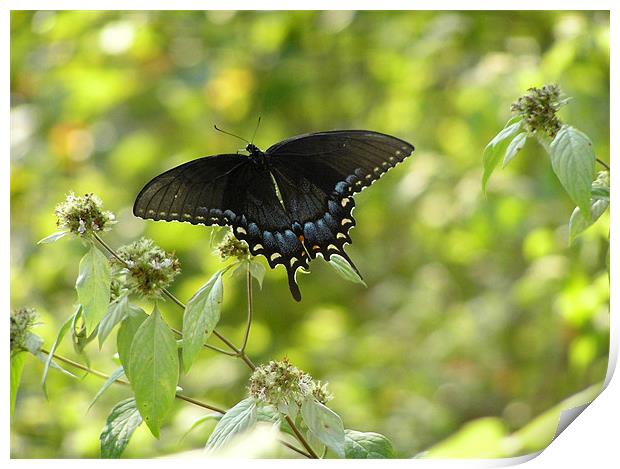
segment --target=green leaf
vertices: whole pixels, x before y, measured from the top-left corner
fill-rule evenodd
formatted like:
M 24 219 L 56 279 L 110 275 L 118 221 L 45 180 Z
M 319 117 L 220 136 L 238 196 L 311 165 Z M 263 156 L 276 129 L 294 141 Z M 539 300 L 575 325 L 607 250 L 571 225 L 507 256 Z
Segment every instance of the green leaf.
M 40 240 L 37 244 L 48 244 L 56 241 L 62 238 L 68 234 L 70 233 L 67 231 L 58 231 Z
M 107 313 L 100 322 L 98 329 L 99 348 L 101 348 L 105 340 L 116 325 L 124 319 L 129 312 L 129 304 L 127 295 L 123 295 L 114 302 L 109 305 Z
M 569 244 L 572 244 L 577 236 L 578 236 L 590 226 L 596 222 L 609 206 L 609 199 L 592 199 L 590 207 L 590 219 L 588 220 L 584 217 L 579 207 L 575 208 L 570 218 L 569 225 Z
M 136 402 L 133 398 L 129 398 L 120 402 L 114 407 L 106 420 L 106 424 L 100 436 L 101 458 L 119 458 L 126 447 L 134 431 L 142 422 L 142 418 L 136 406 Z
M 10 359 L 10 414 L 12 418 L 14 411 L 17 393 L 20 384 L 21 378 L 22 373 L 24 365 L 24 360 L 27 354 L 24 352 L 17 352 L 11 354 Z
M 159 431 L 163 421 L 172 408 L 175 397 L 179 373 L 179 361 L 176 342 L 173 334 L 161 316 L 156 304 L 153 312 L 140 326 L 136 332 L 130 349 L 129 360 L 130 379 L 138 408 L 145 422 L 155 437 L 159 437 Z
M 374 459 L 395 458 L 394 450 L 391 443 L 388 438 L 380 434 L 372 432 L 361 432 L 347 429 L 345 432 L 345 455 L 347 459 Z
M 43 391 L 47 397 L 46 381 L 50 366 L 52 362 L 53 356 L 58 346 L 64 337 L 71 326 L 73 322 L 74 318 L 78 313 L 80 309 L 80 305 L 78 308 L 65 322 L 61 327 L 53 344 L 50 350 L 45 363 L 42 378 L 42 383 Z
M 27 350 L 32 354 L 36 356 L 41 353 L 41 348 L 44 342 L 42 338 L 31 332 L 27 332 L 27 333 L 24 339 L 24 345 Z
M 224 414 L 218 423 L 207 441 L 206 448 L 207 451 L 215 451 L 226 445 L 232 437 L 249 429 L 254 426 L 257 420 L 257 414 L 256 403 L 253 398 L 246 398 L 238 403 Z
M 595 157 L 591 142 L 587 136 L 575 128 L 565 125 L 557 134 L 550 145 L 550 156 L 553 169 L 561 183 L 573 201 L 580 209 L 586 220 L 590 220 L 590 207 L 591 187 L 595 173 Z
M 219 421 L 222 417 L 224 415 L 216 412 L 213 412 L 206 414 L 195 421 L 187 431 L 182 435 L 181 440 L 185 439 L 189 433 L 205 423 L 212 420 Z
M 78 379 L 76 375 L 70 372 L 59 365 L 53 360 L 50 363 L 50 367 L 55 369 L 59 371 L 69 377 Z M 44 364 L 46 364 L 48 360 L 48 355 L 42 351 L 38 351 L 38 352 L 33 354 L 36 358 Z
M 110 386 L 124 375 L 124 370 L 122 366 L 120 366 L 113 372 L 98 391 L 87 409 L 90 409 L 101 396 Z
M 137 331 L 141 325 L 149 316 L 140 308 L 130 305 L 127 317 L 122 321 L 117 334 L 117 349 L 121 363 L 125 371 L 125 375 L 131 382 L 131 377 L 129 367 L 129 356 L 133 340 Z
M 486 146 L 483 155 L 483 165 L 482 188 L 483 192 L 486 193 L 486 187 L 488 180 L 498 164 L 501 158 L 505 153 L 511 137 L 513 137 L 521 128 L 522 120 L 522 116 L 515 116 L 509 120 L 505 126 Z
M 256 279 L 259 284 L 259 287 L 262 289 L 263 282 L 266 271 L 265 267 L 260 263 L 256 260 L 250 258 L 249 263 L 250 274 Z
M 354 270 L 346 259 L 341 256 L 336 254 L 332 254 L 328 263 L 332 267 L 336 270 L 340 276 L 349 281 L 360 284 L 366 286 L 366 284 L 356 271 Z
M 257 407 L 257 421 L 261 422 L 278 423 L 280 430 L 293 436 L 296 436 L 286 420 L 282 418 L 282 414 L 274 407 L 270 405 L 261 405 Z
M 197 291 L 187 303 L 183 318 L 183 364 L 185 372 L 189 371 L 191 366 L 195 360 L 205 341 L 211 334 L 215 328 L 220 318 L 221 306 L 223 298 L 223 288 L 222 277 L 223 271 L 218 271 L 210 278 L 206 284 Z
M 503 167 L 506 167 L 523 147 L 527 138 L 527 132 L 523 132 L 516 135 L 508 145 L 506 151 L 503 161 Z
M 85 361 L 88 366 L 89 362 L 88 355 L 84 352 L 85 347 L 97 337 L 97 328 L 89 335 L 86 334 L 84 311 L 82 306 L 78 304 L 78 309 L 73 319 L 71 326 L 72 340 L 74 349 Z
M 609 202 L 610 200 L 610 188 L 608 187 L 597 187 L 593 185 L 592 187 L 591 194 L 591 198 L 596 199 L 604 199 Z
M 92 332 L 106 313 L 110 299 L 110 292 L 111 276 L 109 263 L 105 255 L 92 244 L 87 254 L 80 260 L 79 273 L 76 283 L 76 289 L 78 294 L 78 298 L 84 309 L 83 313 L 85 321 L 87 336 Z
M 311 432 L 324 444 L 342 458 L 345 456 L 345 436 L 343 424 L 341 418 L 333 411 L 313 398 L 307 398 L 302 402 L 301 413 L 304 422 Z

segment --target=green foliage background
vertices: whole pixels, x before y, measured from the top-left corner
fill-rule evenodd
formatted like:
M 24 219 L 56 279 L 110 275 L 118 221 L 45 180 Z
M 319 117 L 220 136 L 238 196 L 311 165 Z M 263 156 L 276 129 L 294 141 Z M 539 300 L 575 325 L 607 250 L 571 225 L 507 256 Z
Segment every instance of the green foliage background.
M 312 263 L 312 274 L 299 278 L 304 300 L 298 305 L 290 298 L 283 270 L 268 271 L 263 290 L 255 297 L 256 313 L 248 353 L 257 363 L 285 356 L 318 379 L 329 381 L 335 398 L 330 405 L 342 416 L 347 428 L 380 432 L 393 440 L 398 456 L 410 457 L 457 433 L 445 455 L 502 456 L 496 439 L 520 428 L 541 413 L 604 377 L 607 367 L 609 286 L 605 265 L 609 219 L 607 214 L 570 248 L 566 228 L 573 206 L 558 182 L 542 149 L 530 142 L 510 167 L 492 176 L 487 199 L 480 192 L 482 149 L 509 117 L 509 104 L 529 87 L 556 81 L 573 100 L 562 112 L 562 118 L 591 136 L 598 158 L 609 160 L 609 14 L 600 12 L 12 12 L 11 21 L 12 160 L 11 165 L 11 302 L 37 307 L 43 323 L 36 331 L 49 345 L 76 301 L 74 283 L 83 246 L 67 239 L 45 247 L 35 242 L 55 230 L 54 207 L 69 191 L 98 193 L 120 221 L 106 239 L 115 247 L 144 234 L 181 257 L 183 272 L 171 290 L 184 301 L 221 265 L 209 242 L 211 229 L 187 224 L 144 222 L 131 215 L 132 202 L 145 181 L 166 169 L 199 156 L 236 151 L 242 143 L 212 130 L 213 123 L 249 138 L 260 114 L 263 119 L 255 142 L 262 148 L 294 134 L 337 128 L 367 128 L 396 135 L 415 144 L 415 155 L 357 198 L 357 227 L 348 251 L 364 274 L 368 289 L 344 281 L 321 260 Z M 42 365 L 28 357 L 12 423 L 11 447 L 13 457 L 97 457 L 99 434 L 113 405 L 130 394 L 124 387 L 112 387 L 88 413 L 87 406 L 102 382 L 93 376 L 77 382 L 52 370 L 48 379 L 49 402 L 39 387 Z M 244 397 L 248 374 L 242 364 L 204 350 L 190 375 L 180 378 L 185 393 L 227 408 Z M 178 401 L 159 441 L 143 426 L 135 434 L 124 456 L 149 457 L 203 446 L 211 423 L 178 440 L 202 410 Z M 226 281 L 221 332 L 240 341 L 246 312 L 243 279 Z M 93 367 L 110 372 L 115 369 L 113 339 L 99 353 L 94 342 L 88 348 Z M 159 306 L 169 324 L 180 328 L 181 313 L 169 302 Z M 549 440 L 534 433 L 534 443 L 516 452 L 545 447 Z M 74 357 L 69 340 L 65 340 L 59 352 Z

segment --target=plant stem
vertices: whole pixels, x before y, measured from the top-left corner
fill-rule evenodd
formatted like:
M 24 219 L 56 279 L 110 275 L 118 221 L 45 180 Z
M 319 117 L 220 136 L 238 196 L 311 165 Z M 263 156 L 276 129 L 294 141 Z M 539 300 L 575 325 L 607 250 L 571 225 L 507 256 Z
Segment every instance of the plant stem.
M 253 302 L 252 279 L 251 271 L 248 263 L 247 274 L 247 306 L 248 310 L 247 319 L 247 323 L 242 344 L 240 351 L 244 352 L 246 348 L 249 336 L 252 321 L 253 313 Z
M 298 453 L 306 457 L 307 458 L 312 459 L 312 456 L 308 453 L 285 441 L 279 438 L 279 442 L 285 446 Z
M 205 343 L 204 342 L 203 347 L 210 349 L 219 353 L 234 357 L 238 355 L 235 353 L 227 351 L 215 346 L 210 345 L 210 344 Z M 170 327 L 171 331 L 176 334 L 180 337 L 182 338 L 183 336 L 182 332 L 175 328 Z
M 320 459 L 319 457 L 313 449 L 309 444 L 305 438 L 300 432 L 290 417 L 288 415 L 284 417 L 286 421 L 295 434 L 296 437 L 308 452 L 312 458 L 316 459 Z

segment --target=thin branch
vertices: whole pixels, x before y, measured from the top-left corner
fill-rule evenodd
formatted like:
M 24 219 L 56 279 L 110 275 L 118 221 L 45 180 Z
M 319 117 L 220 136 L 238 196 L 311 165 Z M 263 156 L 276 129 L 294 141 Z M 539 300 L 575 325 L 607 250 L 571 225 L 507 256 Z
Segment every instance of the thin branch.
M 296 437 L 308 452 L 312 458 L 316 459 L 320 459 L 319 457 L 313 449 L 309 444 L 305 438 L 300 432 L 290 417 L 287 415 L 285 419 L 295 434 Z
M 253 302 L 252 279 L 252 274 L 251 274 L 249 265 L 248 263 L 247 272 L 247 306 L 248 310 L 247 317 L 247 322 L 243 340 L 242 345 L 240 351 L 244 353 L 248 342 L 249 336 L 253 315 Z
M 294 451 L 306 457 L 307 458 L 312 459 L 312 456 L 308 453 L 285 441 L 286 440 L 279 439 L 278 441 L 285 446 Z
M 80 363 L 55 353 L 54 352 L 53 357 L 60 362 L 64 363 L 98 377 L 102 379 L 108 379 L 111 377 L 104 373 L 86 366 Z M 208 404 L 198 400 L 182 394 L 176 394 L 175 397 L 203 408 L 224 414 L 226 411 L 210 404 Z M 129 385 L 130 383 L 123 379 L 119 378 L 113 381 L 123 385 Z M 49 351 L 43 348 L 40 350 L 49 356 Z
M 235 357 L 237 356 L 237 354 L 232 352 L 227 351 L 215 346 L 209 345 L 211 344 L 204 343 L 202 347 L 207 348 L 217 352 L 220 353 L 230 356 Z M 175 328 L 170 327 L 171 331 L 176 334 L 180 337 L 182 338 L 183 336 L 182 332 Z
M 610 166 L 600 159 L 598 158 L 596 158 L 596 161 L 604 167 L 605 167 L 607 171 L 610 171 Z

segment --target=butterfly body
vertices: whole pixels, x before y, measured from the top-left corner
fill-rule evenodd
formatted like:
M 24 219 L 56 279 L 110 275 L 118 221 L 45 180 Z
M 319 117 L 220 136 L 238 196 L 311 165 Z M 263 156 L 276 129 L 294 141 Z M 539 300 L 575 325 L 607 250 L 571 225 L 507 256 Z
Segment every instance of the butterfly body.
M 320 255 L 328 260 L 334 255 L 343 256 L 357 272 L 353 263 L 344 250 L 344 245 L 351 242 L 349 231 L 356 224 L 351 212 L 355 205 L 352 196 L 374 182 L 383 174 L 410 155 L 414 148 L 411 144 L 392 136 L 366 130 L 347 130 L 322 132 L 293 137 L 272 146 L 264 152 L 251 143 L 246 146 L 249 155 L 225 154 L 197 159 L 174 168 L 154 178 L 142 189 L 134 205 L 134 214 L 142 218 L 172 221 L 185 221 L 195 224 L 231 226 L 235 237 L 248 243 L 252 255 L 263 255 L 272 269 L 281 264 L 287 269 L 289 287 L 294 298 L 298 301 L 302 298 L 294 275 L 299 268 L 307 269 L 310 261 Z

